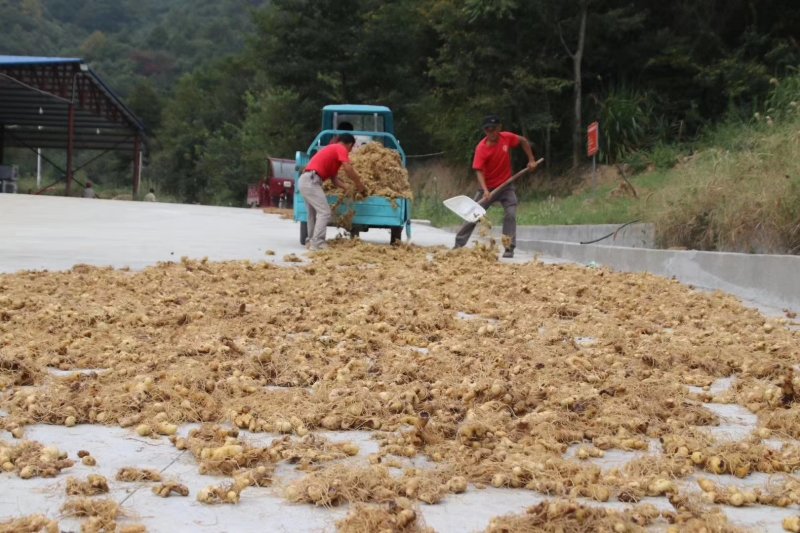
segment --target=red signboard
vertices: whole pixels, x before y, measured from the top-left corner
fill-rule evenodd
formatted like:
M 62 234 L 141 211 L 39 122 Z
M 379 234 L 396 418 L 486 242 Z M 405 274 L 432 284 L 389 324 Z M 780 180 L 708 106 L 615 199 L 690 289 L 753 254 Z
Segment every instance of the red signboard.
M 589 157 L 593 156 L 598 152 L 599 148 L 599 127 L 598 122 L 593 122 L 588 126 L 587 131 L 587 153 Z

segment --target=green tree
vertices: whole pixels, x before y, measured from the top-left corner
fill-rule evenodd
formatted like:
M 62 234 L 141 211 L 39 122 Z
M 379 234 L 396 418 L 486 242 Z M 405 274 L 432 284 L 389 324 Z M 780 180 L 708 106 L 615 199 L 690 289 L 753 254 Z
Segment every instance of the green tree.
M 436 84 L 428 103 L 436 118 L 428 123 L 430 134 L 449 151 L 455 160 L 468 161 L 475 143 L 480 138 L 479 121 L 483 115 L 494 112 L 501 115 L 507 128 L 532 138 L 537 145 L 548 151 L 551 132 L 560 130 L 562 111 L 566 101 L 562 93 L 570 84 L 569 72 L 565 67 L 565 53 L 554 29 L 549 27 L 542 10 L 549 7 L 546 2 L 498 2 L 487 0 L 474 0 L 463 5 L 433 0 L 428 5 L 429 20 L 437 35 L 440 43 L 427 71 Z
M 158 130 L 161 124 L 161 119 L 163 104 L 162 99 L 158 94 L 153 85 L 149 80 L 144 80 L 137 83 L 127 100 L 127 102 L 132 111 L 142 120 L 148 132 L 153 133 Z
M 222 146 L 218 139 L 236 130 L 236 126 L 242 122 L 245 113 L 247 88 L 253 78 L 247 62 L 240 60 L 228 60 L 205 68 L 180 80 L 174 96 L 167 102 L 162 118 L 162 125 L 158 132 L 161 149 L 154 160 L 153 176 L 168 191 L 191 202 L 204 202 L 220 192 L 209 189 L 215 177 L 208 174 L 209 170 L 219 167 L 198 164 L 202 160 L 220 160 L 215 150 Z

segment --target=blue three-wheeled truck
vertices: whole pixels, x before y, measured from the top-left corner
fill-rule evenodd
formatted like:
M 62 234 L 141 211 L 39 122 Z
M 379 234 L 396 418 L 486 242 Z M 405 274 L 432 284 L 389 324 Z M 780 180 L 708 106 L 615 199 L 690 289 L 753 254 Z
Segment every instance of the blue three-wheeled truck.
M 394 128 L 392 112 L 388 107 L 369 105 L 326 105 L 322 111 L 322 128 L 306 151 L 297 151 L 295 159 L 294 220 L 300 222 L 300 242 L 304 245 L 308 236 L 307 219 L 307 207 L 299 191 L 297 181 L 311 158 L 319 149 L 327 145 L 334 136 L 343 133 L 351 133 L 356 139 L 356 146 L 369 142 L 380 142 L 386 147 L 398 152 L 405 167 L 406 161 L 405 154 L 394 134 Z M 340 202 L 338 195 L 329 194 L 327 198 L 330 206 L 337 206 L 330 224 L 335 225 L 338 218 L 354 211 L 350 233 L 355 236 L 372 228 L 388 228 L 390 232 L 390 243 L 401 241 L 402 230 L 405 226 L 407 238 L 411 237 L 411 200 L 404 198 L 391 199 L 380 196 L 373 196 L 357 201 L 345 198 Z M 348 129 L 337 129 L 346 123 Z

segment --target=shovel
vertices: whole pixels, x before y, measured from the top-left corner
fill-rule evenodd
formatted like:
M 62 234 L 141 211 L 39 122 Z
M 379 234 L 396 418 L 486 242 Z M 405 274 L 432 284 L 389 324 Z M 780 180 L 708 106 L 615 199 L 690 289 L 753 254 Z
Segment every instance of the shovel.
M 485 201 L 477 202 L 471 198 L 463 195 L 444 200 L 444 205 L 468 223 L 475 223 L 483 217 L 486 213 L 485 206 L 489 205 L 503 189 L 528 172 L 527 166 L 526 168 L 518 172 L 490 193 L 489 197 Z M 536 161 L 537 167 L 545 160 L 542 158 Z

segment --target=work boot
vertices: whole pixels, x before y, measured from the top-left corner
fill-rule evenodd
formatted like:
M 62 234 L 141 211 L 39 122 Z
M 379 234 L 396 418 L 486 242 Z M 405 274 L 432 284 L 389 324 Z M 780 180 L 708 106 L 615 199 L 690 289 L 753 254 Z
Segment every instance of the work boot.
M 506 248 L 502 256 L 504 258 L 513 258 L 514 256 L 514 249 L 515 248 L 511 247 L 510 248 Z

